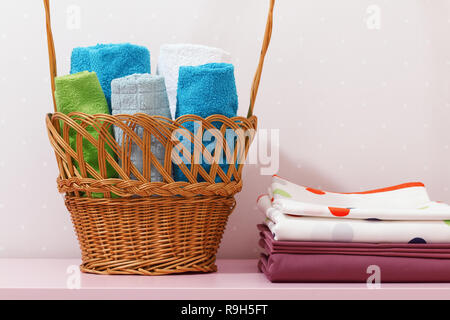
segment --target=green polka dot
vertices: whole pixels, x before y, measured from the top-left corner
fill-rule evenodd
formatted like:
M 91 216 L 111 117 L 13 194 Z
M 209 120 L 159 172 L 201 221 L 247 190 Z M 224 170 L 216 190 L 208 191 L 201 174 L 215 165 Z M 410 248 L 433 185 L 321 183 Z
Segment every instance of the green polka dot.
M 292 196 L 287 192 L 281 189 L 275 189 L 274 191 L 273 189 L 273 194 L 278 194 L 287 198 L 292 198 Z
M 445 223 L 450 226 L 450 220 L 444 220 Z

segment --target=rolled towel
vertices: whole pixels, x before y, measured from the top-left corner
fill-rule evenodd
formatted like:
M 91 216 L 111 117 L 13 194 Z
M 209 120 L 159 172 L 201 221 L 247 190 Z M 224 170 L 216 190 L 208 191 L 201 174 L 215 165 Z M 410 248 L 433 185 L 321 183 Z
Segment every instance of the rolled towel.
M 233 65 L 222 63 L 213 63 L 200 66 L 181 66 L 179 72 L 176 117 L 189 114 L 197 115 L 203 118 L 216 114 L 221 114 L 227 117 L 235 117 L 237 114 L 238 102 Z M 187 181 L 187 179 L 178 166 L 174 167 L 174 176 L 177 181 Z M 184 124 L 187 129 L 195 134 L 195 126 L 193 122 L 189 122 Z M 206 159 L 202 159 L 202 165 L 208 173 L 210 169 L 210 164 L 208 164 Z M 214 149 L 214 143 L 203 140 L 211 153 Z M 228 166 L 224 158 L 224 152 L 222 159 L 225 163 L 219 165 L 226 174 Z M 185 164 L 190 168 L 189 162 L 182 158 Z M 220 177 L 216 176 L 216 182 L 221 182 Z M 183 142 L 185 146 L 189 148 L 191 144 Z M 215 128 L 220 128 L 221 124 L 217 123 Z M 233 143 L 231 140 L 227 143 Z M 204 181 L 200 177 L 199 180 Z M 179 140 L 186 141 L 184 139 Z
M 72 52 L 71 61 L 71 74 L 77 73 L 83 71 L 92 71 L 96 72 L 107 101 L 109 108 L 111 105 L 111 80 L 138 73 L 150 73 L 150 53 L 147 48 L 140 46 L 125 43 L 123 44 L 99 44 L 95 46 L 74 48 Z
M 113 114 L 125 114 L 144 113 L 150 115 L 154 115 L 163 116 L 169 118 L 171 117 L 164 79 L 162 76 L 158 76 L 147 74 L 135 74 L 133 75 L 113 80 L 111 84 L 112 95 L 111 97 Z M 164 165 L 165 150 L 163 146 L 153 134 L 151 140 L 151 151 L 163 167 Z M 134 142 L 131 147 L 131 161 L 142 174 L 143 171 L 143 152 Z M 163 177 L 152 164 L 151 169 L 151 181 L 162 182 Z M 120 146 L 123 140 L 123 131 L 119 128 L 115 126 L 115 137 Z M 136 127 L 136 133 L 142 138 L 143 136 L 143 127 Z
M 231 63 L 231 55 L 227 52 L 221 49 L 207 46 L 190 44 L 167 44 L 162 46 L 161 45 L 157 68 L 157 73 L 164 76 L 166 84 L 169 100 L 172 117 L 175 118 L 175 114 L 177 99 L 177 89 L 179 70 L 180 66 L 196 66 L 211 63 Z
M 82 112 L 88 114 L 109 114 L 107 103 L 98 79 L 96 73 L 84 71 L 79 73 L 57 77 L 55 79 L 55 98 L 57 107 L 57 111 L 66 114 L 73 112 Z M 83 155 L 86 162 L 94 168 L 99 174 L 98 151 L 90 142 L 83 138 Z M 76 150 L 76 134 L 73 130 L 69 130 L 69 140 L 71 148 Z M 117 173 L 108 162 L 106 162 L 107 178 L 112 178 L 117 177 Z M 98 133 L 91 125 L 85 128 L 95 139 L 98 139 Z M 112 155 L 114 154 L 109 146 L 105 143 L 105 150 Z M 76 169 L 79 169 L 79 165 L 75 162 Z

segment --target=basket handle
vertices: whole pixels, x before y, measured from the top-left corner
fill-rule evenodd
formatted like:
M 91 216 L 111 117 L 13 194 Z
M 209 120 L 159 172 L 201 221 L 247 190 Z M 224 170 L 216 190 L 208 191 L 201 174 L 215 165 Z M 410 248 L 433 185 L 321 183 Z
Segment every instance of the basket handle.
M 264 38 L 258 65 L 254 78 L 251 91 L 250 103 L 247 116 L 248 118 L 252 116 L 255 102 L 259 86 L 265 58 L 270 42 L 272 32 L 273 20 L 273 12 L 275 0 L 270 0 L 269 14 L 268 15 Z M 55 96 L 55 77 L 57 76 L 56 57 L 53 36 L 51 26 L 50 11 L 49 0 L 43 0 L 45 9 L 46 21 L 47 40 L 49 57 L 49 61 L 51 85 L 54 109 L 54 112 L 57 112 Z

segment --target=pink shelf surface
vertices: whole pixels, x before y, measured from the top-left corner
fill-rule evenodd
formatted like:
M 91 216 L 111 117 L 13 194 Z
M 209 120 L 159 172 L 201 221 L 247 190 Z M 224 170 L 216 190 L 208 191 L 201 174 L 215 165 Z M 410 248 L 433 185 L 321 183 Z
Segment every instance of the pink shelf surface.
M 258 273 L 255 260 L 218 260 L 218 273 L 204 274 L 146 277 L 148 276 L 109 276 L 85 274 L 79 274 L 77 267 L 80 261 L 76 259 L 0 259 L 0 299 L 190 299 L 197 300 L 220 299 L 230 300 L 253 299 L 387 299 L 450 299 L 450 284 L 381 284 L 381 288 L 368 288 L 366 284 L 278 284 L 270 283 L 262 274 Z

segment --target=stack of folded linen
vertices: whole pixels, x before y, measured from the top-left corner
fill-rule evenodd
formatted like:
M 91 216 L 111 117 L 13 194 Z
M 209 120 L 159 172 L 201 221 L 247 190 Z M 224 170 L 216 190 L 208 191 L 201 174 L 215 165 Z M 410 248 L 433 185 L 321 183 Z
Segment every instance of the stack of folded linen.
M 259 209 L 266 215 L 265 225 L 258 225 L 261 238 L 259 243 L 264 251 L 259 262 L 259 269 L 273 282 L 366 282 L 375 271 L 380 282 L 450 282 L 450 205 L 431 201 L 423 183 L 409 183 L 382 189 L 353 193 L 334 193 L 300 186 L 274 175 L 268 195 L 260 196 L 257 201 Z

